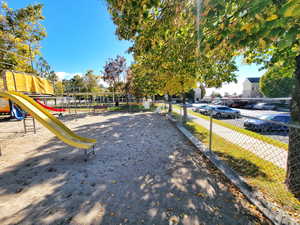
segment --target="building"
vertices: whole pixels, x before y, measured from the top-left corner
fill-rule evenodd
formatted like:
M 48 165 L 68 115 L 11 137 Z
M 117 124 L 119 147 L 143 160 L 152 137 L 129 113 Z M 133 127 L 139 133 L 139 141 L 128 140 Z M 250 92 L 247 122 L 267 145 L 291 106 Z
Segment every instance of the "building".
M 259 90 L 259 84 L 260 78 L 258 77 L 249 77 L 248 79 L 247 77 L 243 84 L 243 92 L 242 97 L 245 98 L 257 98 L 262 97 L 262 95 Z
M 194 102 L 200 101 L 202 97 L 201 94 L 202 96 L 201 88 L 198 87 L 193 89 L 194 91 Z

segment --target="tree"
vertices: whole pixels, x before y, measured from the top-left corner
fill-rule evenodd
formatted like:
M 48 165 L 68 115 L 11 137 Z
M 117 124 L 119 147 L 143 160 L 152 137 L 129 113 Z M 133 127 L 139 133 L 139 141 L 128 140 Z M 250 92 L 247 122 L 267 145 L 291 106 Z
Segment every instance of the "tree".
M 109 86 L 112 88 L 113 96 L 113 102 L 115 102 L 118 106 L 118 100 L 116 103 L 115 100 L 115 93 L 117 86 L 120 81 L 120 77 L 122 73 L 126 70 L 126 59 L 123 57 L 118 55 L 115 59 L 110 58 L 106 64 L 105 64 L 103 73 L 103 77 L 102 77 L 104 81 L 108 82 Z
M 195 93 L 194 89 L 192 89 L 188 92 L 187 92 L 186 96 L 189 101 L 194 101 L 195 97 Z
M 261 77 L 259 85 L 260 85 L 260 91 L 267 97 L 273 98 L 286 97 L 291 97 L 294 83 L 293 72 L 291 69 L 272 67 Z
M 57 81 L 56 83 L 55 81 L 54 89 L 55 95 L 59 96 L 62 95 L 63 95 L 64 91 L 64 85 L 62 81 Z
M 299 31 L 300 23 L 300 9 L 299 0 L 282 0 L 278 1 L 272 0 L 255 0 L 251 1 L 245 0 L 234 1 L 218 0 L 205 0 L 203 4 L 201 12 L 202 17 L 198 27 L 200 35 L 201 51 L 209 53 L 225 50 L 233 56 L 240 54 L 244 55 L 248 63 L 256 62 L 264 65 L 266 69 L 274 67 L 289 68 L 293 68 L 294 74 L 294 86 L 291 104 L 291 112 L 292 122 L 296 125 L 300 126 L 300 47 L 299 43 L 300 39 Z M 300 158 L 299 146 L 297 143 L 300 138 L 300 129 L 295 128 L 291 128 L 289 134 L 289 145 L 287 171 L 286 182 L 288 188 L 296 197 L 300 198 L 300 160 L 294 160 Z
M 86 92 L 87 89 L 86 88 L 85 81 L 84 83 L 84 78 L 80 75 L 76 74 L 78 75 L 76 75 L 72 78 L 70 80 L 69 87 L 71 92 Z
M 0 24 L 0 47 L 2 50 L 0 54 L 0 59 L 2 63 L 0 65 L 0 70 L 4 70 L 6 69 L 27 72 L 34 72 L 33 65 L 33 60 L 35 56 L 39 54 L 40 42 L 46 35 L 45 29 L 40 22 L 45 19 L 42 15 L 42 4 L 36 4 L 27 6 L 27 7 L 16 10 L 10 9 L 7 3 L 3 2 L 1 7 Z
M 155 88 L 155 92 L 162 95 L 166 94 L 170 96 L 175 94 L 182 96 L 185 103 L 186 93 L 196 86 L 197 82 L 201 82 L 207 86 L 220 86 L 223 82 L 235 80 L 235 74 L 232 72 L 236 69 L 234 61 L 229 57 L 227 52 L 221 50 L 218 54 L 212 55 L 203 55 L 197 48 L 198 45 L 196 25 L 197 20 L 194 14 L 194 8 L 193 1 L 164 1 L 154 0 L 136 1 L 124 0 L 121 5 L 119 0 L 108 0 L 108 7 L 113 17 L 113 21 L 117 26 L 117 34 L 119 38 L 133 41 L 133 46 L 129 49 L 134 55 L 135 62 L 138 73 L 134 73 L 138 80 L 148 80 Z M 140 89 L 144 90 L 144 82 L 139 82 Z M 184 106 L 184 121 L 188 112 Z
M 40 77 L 44 77 L 45 78 L 49 77 L 51 70 L 51 68 L 47 61 L 42 57 L 40 56 L 37 61 L 36 64 L 36 69 L 37 73 Z
M 100 78 L 100 76 L 95 75 L 93 71 L 94 70 L 88 70 L 85 75 L 83 79 L 85 84 L 85 88 L 87 92 L 91 92 L 93 93 L 100 92 L 100 90 L 101 90 L 99 85 L 98 82 Z
M 202 84 L 201 83 L 199 87 L 201 91 L 201 99 L 203 99 L 204 98 L 206 94 L 206 90 L 204 85 Z
M 222 95 L 219 93 L 214 91 L 211 93 L 211 97 L 214 98 L 222 98 Z

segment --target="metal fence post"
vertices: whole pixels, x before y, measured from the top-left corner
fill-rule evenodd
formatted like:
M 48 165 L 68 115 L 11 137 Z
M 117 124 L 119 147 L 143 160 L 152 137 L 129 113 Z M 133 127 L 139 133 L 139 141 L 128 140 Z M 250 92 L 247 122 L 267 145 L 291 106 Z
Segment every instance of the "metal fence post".
M 212 151 L 212 129 L 213 121 L 212 114 L 212 110 L 210 110 L 210 121 L 209 136 L 209 150 Z

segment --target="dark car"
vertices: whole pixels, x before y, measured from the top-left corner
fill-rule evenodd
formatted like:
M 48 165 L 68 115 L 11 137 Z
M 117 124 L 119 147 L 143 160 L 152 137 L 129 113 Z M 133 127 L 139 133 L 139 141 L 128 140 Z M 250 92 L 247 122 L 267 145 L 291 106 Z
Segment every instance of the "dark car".
M 264 115 L 257 118 L 259 119 L 247 119 L 244 123 L 244 127 L 247 129 L 261 132 L 272 131 L 288 131 L 288 127 L 285 124 L 289 123 L 291 118 L 290 115 L 291 114 L 272 114 L 270 115 Z M 272 123 L 272 121 L 277 122 L 279 123 Z
M 253 108 L 255 104 L 256 103 L 251 103 L 247 104 L 241 108 L 248 109 L 253 109 Z
M 238 102 L 233 102 L 231 105 L 231 107 L 236 108 L 242 108 L 248 104 L 248 102 L 246 101 L 236 101 Z

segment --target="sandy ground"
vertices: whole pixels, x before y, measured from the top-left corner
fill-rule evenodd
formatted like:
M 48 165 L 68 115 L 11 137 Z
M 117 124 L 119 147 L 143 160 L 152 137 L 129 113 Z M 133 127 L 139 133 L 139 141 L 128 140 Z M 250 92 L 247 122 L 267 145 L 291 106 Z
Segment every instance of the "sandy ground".
M 37 134 L 23 134 L 23 127 L 22 122 L 0 122 L 0 138 L 7 138 L 3 143 L 2 155 L 0 159 L 0 225 L 13 224 L 78 224 L 82 225 L 97 224 L 109 225 L 113 224 L 177 224 L 194 225 L 207 224 L 212 225 L 231 224 L 270 224 L 211 164 L 199 154 L 195 148 L 162 116 L 150 113 L 139 113 L 133 114 L 121 113 L 103 113 L 95 115 L 80 114 L 76 120 L 70 116 L 64 117 L 63 121 L 73 130 L 81 135 L 97 139 L 96 155 L 91 157 L 85 163 L 82 150 L 74 149 L 64 144 L 53 136 L 50 132 L 39 125 Z

